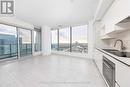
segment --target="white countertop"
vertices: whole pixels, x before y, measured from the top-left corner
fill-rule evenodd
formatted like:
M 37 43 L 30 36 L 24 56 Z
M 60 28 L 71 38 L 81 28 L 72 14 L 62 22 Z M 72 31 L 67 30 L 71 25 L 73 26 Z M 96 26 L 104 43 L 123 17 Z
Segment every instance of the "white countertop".
M 126 64 L 130 66 L 130 58 L 124 57 L 119 57 L 113 54 L 103 50 L 99 48 L 95 48 L 111 56 L 120 61 L 125 63 Z

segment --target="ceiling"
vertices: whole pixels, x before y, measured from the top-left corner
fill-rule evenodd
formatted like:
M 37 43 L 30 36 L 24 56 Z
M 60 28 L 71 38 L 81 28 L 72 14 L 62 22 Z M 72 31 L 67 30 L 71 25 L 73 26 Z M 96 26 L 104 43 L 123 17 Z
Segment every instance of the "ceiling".
M 71 26 L 83 24 L 89 23 L 87 22 L 92 19 L 94 16 L 99 0 L 15 0 L 15 16 L 20 19 L 24 21 L 26 21 L 32 23 L 32 24 L 41 26 L 43 25 L 47 25 L 51 27 L 56 27 L 60 25 L 63 26 Z

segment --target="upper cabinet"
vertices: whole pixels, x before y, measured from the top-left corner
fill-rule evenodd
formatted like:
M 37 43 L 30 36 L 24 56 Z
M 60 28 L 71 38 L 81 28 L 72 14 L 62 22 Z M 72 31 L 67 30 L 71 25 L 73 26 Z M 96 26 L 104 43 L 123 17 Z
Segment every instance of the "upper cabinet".
M 101 23 L 104 29 L 101 28 L 101 33 L 102 31 L 105 32 L 100 35 L 102 36 L 103 38 L 105 34 L 106 35 L 108 36 L 104 39 L 113 38 L 115 37 L 111 37 L 114 35 L 121 32 L 126 30 L 129 29 L 130 25 L 129 27 L 130 23 L 130 17 L 129 19 L 130 13 L 130 9 L 129 11 L 130 5 L 129 6 L 130 0 L 124 0 L 126 1 L 122 0 L 114 0 L 113 4 L 111 6 L 107 11 L 101 20 Z
M 116 24 L 109 23 L 104 25 L 105 26 L 101 27 L 101 39 L 112 39 L 115 37 L 113 36 L 122 32 L 130 29 L 130 16 L 122 20 Z
M 120 22 L 116 24 L 118 26 L 124 30 L 126 30 L 130 29 L 130 16 L 124 19 Z

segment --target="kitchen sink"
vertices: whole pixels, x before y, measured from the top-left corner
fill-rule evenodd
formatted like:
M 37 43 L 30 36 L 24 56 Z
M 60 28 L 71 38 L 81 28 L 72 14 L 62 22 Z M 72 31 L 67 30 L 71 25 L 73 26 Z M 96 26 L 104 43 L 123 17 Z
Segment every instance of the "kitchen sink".
M 117 50 L 113 49 L 103 49 L 103 50 L 115 55 L 119 57 L 123 57 L 130 58 L 130 52 L 121 52 Z
M 102 49 L 105 51 L 117 51 L 119 50 L 113 49 Z

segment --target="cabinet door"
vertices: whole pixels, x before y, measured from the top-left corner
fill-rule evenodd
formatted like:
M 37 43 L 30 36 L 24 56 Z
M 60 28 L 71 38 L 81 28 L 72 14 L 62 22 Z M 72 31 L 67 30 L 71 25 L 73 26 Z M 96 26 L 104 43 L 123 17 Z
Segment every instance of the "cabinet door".
M 115 31 L 115 26 L 114 28 L 115 25 L 111 23 L 107 23 L 105 29 L 105 34 L 107 34 L 111 32 Z
M 102 74 L 102 66 L 103 60 L 102 56 L 103 56 L 102 52 L 98 51 L 100 50 L 95 50 L 94 59 L 101 74 Z
M 120 86 L 121 87 L 130 87 L 130 67 L 127 66 L 121 63 L 117 63 L 116 66 L 116 80 Z

